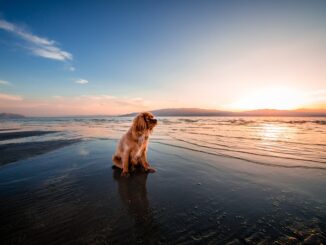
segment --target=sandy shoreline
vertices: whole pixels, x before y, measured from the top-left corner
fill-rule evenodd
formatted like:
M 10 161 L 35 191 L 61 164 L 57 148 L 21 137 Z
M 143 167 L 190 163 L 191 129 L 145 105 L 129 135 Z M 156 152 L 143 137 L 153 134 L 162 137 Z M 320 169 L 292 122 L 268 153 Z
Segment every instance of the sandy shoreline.
M 326 202 L 324 193 L 325 181 L 325 172 L 315 170 L 289 169 L 251 164 L 240 160 L 209 155 L 151 142 L 149 150 L 149 160 L 157 170 L 155 174 L 135 173 L 128 179 L 120 177 L 120 171 L 111 168 L 111 156 L 115 148 L 116 140 L 87 140 L 11 164 L 0 167 L 0 234 L 4 244 L 76 244 L 136 243 L 145 244 L 172 244 L 179 243 L 196 244 L 201 243 L 224 244 L 230 242 L 234 244 L 256 244 L 260 242 L 270 243 L 277 241 L 281 243 L 290 242 L 321 241 L 325 239 Z
M 53 140 L 34 142 L 34 141 L 14 143 L 0 144 L 0 165 L 6 164 L 29 158 L 55 150 L 68 145 L 80 142 L 80 139 L 67 139 L 65 140 Z M 26 137 L 39 136 L 56 133 L 59 131 L 14 131 L 12 132 L 8 132 L 0 133 L 0 141 L 24 138 Z

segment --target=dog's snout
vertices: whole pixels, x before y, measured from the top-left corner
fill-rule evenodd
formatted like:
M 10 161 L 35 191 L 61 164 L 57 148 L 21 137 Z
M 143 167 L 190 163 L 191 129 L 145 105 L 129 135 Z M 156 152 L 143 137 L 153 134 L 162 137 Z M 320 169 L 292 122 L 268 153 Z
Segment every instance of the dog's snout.
M 157 119 L 152 119 L 153 124 L 154 123 L 157 123 Z

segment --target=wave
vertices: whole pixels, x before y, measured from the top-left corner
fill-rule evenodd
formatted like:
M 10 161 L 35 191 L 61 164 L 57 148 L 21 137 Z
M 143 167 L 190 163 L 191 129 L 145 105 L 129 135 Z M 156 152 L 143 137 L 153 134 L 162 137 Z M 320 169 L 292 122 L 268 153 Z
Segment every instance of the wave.
M 191 119 L 185 118 L 187 119 L 181 118 L 179 119 L 178 120 L 178 121 L 189 122 L 189 123 L 201 121 L 198 119 Z
M 281 120 L 277 121 L 267 121 L 270 122 L 280 123 L 295 124 L 303 124 L 310 123 L 322 125 L 326 125 L 326 120 L 294 120 L 284 121 Z
M 277 150 L 273 150 L 273 147 L 270 146 L 266 147 L 259 146 L 254 147 L 250 147 L 246 146 L 246 149 L 255 151 L 260 150 L 271 152 L 278 154 L 292 154 L 294 153 L 290 151 L 294 149 L 287 149 L 283 147 L 282 148 L 281 147 L 282 151 Z M 225 147 L 228 149 L 219 148 L 222 150 L 233 151 L 237 151 L 233 149 L 236 146 L 232 145 L 221 144 L 219 143 L 206 141 L 204 140 L 195 139 L 191 139 L 189 140 L 193 140 L 201 142 L 212 145 L 223 146 L 221 147 Z M 300 154 L 303 155 L 309 156 L 312 154 L 306 154 L 301 152 Z M 251 152 L 244 151 L 244 153 L 252 154 L 256 154 Z M 315 151 L 311 151 L 309 152 L 316 153 Z M 306 160 L 306 158 L 302 158 L 302 160 Z M 180 140 L 181 139 L 175 138 L 176 140 Z M 248 142 L 244 142 L 246 143 L 247 146 L 248 144 Z M 267 155 L 270 156 L 276 156 L 274 155 Z M 172 138 L 174 137 L 170 136 L 168 136 Z M 304 151 L 308 151 L 310 150 L 306 150 Z M 276 148 L 279 149 L 279 147 Z M 294 152 L 297 153 L 297 152 L 298 151 Z
M 239 157 L 221 153 L 215 153 L 197 149 L 192 148 L 184 146 L 176 145 L 158 141 L 154 141 L 152 142 L 156 143 L 173 147 L 178 148 L 184 149 L 196 152 L 204 153 L 205 154 L 218 156 L 232 158 L 241 160 L 255 164 L 257 164 L 270 167 L 274 167 L 291 168 L 309 169 L 326 170 L 326 167 L 313 166 L 297 165 L 289 165 L 269 163 L 257 161 L 252 159 L 248 159 L 243 157 Z
M 264 139 L 257 137 L 251 137 L 233 136 L 229 136 L 218 134 L 197 133 L 195 132 L 186 132 L 189 134 L 201 135 L 210 136 L 214 136 L 224 138 L 244 139 L 245 140 L 267 141 L 274 142 L 286 143 L 300 145 L 307 145 L 312 146 L 310 145 L 322 146 L 326 146 L 326 144 L 316 143 L 306 143 L 294 141 L 279 140 L 267 139 L 264 138 Z
M 194 119 L 188 118 L 178 118 L 177 120 L 161 119 L 160 120 L 161 122 L 166 123 L 173 123 L 177 124 L 181 122 L 192 123 L 203 122 L 201 121 L 208 122 L 214 122 L 214 125 L 246 125 L 255 124 L 266 123 L 287 124 L 305 124 L 309 123 L 321 125 L 326 125 L 326 120 L 321 119 L 315 120 L 298 120 L 272 119 L 266 119 L 256 118 L 256 120 L 250 120 L 242 118 L 235 118 L 237 119 L 232 118 L 225 120 L 226 119 L 216 118 L 208 118 L 204 117 L 202 118 L 198 118 Z
M 274 157 L 284 159 L 295 160 L 312 162 L 317 163 L 326 164 L 326 162 L 317 161 L 317 160 L 308 159 L 291 157 L 278 156 L 262 154 L 245 151 L 237 150 L 232 150 L 220 148 L 219 147 L 207 146 L 192 142 L 177 138 L 173 136 L 169 136 L 172 138 L 179 141 L 187 143 L 193 145 L 205 148 L 218 150 L 222 150 L 226 151 L 242 153 L 259 156 L 268 157 Z

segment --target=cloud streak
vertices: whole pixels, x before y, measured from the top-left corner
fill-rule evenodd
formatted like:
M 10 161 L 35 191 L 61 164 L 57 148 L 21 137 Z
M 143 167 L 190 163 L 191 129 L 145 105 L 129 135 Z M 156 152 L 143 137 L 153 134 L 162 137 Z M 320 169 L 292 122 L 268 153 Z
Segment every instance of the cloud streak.
M 61 116 L 68 115 L 116 115 L 138 111 L 145 111 L 151 109 L 152 103 L 141 98 L 117 97 L 106 94 L 98 95 L 84 95 L 67 97 L 58 95 L 50 97 L 46 99 L 24 98 L 18 95 L 4 94 L 0 94 L 0 111 L 15 113 L 31 116 Z
M 7 81 L 3 80 L 0 80 L 0 85 L 11 85 L 11 83 Z
M 84 84 L 82 85 L 89 83 L 89 81 L 84 79 L 79 79 L 74 82 L 78 84 Z
M 45 58 L 50 59 L 61 61 L 68 61 L 73 59 L 72 54 L 66 51 L 62 50 L 58 47 L 56 42 L 43 37 L 38 36 L 18 26 L 3 19 L 0 19 L 0 29 L 1 29 L 14 34 L 25 41 L 29 43 L 30 46 L 28 48 L 34 55 Z
M 326 90 L 319 90 L 307 92 L 296 90 L 291 88 L 283 87 L 264 87 L 266 88 L 257 89 L 249 93 L 244 93 L 246 95 L 231 104 L 226 106 L 226 109 L 244 110 L 267 109 L 277 109 L 290 110 L 302 108 L 308 108 L 317 107 L 324 108 L 323 104 L 326 102 Z
M 22 101 L 23 99 L 22 97 L 18 95 L 14 95 L 10 94 L 0 93 L 0 102 L 1 100 L 8 101 Z

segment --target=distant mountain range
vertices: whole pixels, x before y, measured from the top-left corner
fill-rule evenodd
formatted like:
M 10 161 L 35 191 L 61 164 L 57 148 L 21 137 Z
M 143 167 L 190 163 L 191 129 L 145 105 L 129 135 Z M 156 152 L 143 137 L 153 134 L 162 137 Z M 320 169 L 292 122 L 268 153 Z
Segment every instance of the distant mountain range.
M 263 109 L 247 111 L 240 112 L 236 112 L 216 110 L 211 109 L 189 108 L 168 108 L 166 109 L 162 109 L 150 111 L 156 116 L 164 117 L 183 116 L 185 117 L 196 116 L 200 117 L 205 116 L 274 116 L 303 117 L 307 117 L 311 116 L 318 117 L 326 117 L 326 109 L 309 109 L 287 110 Z M 135 112 L 129 114 L 119 115 L 125 117 L 133 117 L 139 113 Z
M 25 116 L 17 114 L 7 113 L 0 113 L 0 119 L 13 119 L 24 118 Z
M 233 116 L 237 117 L 242 116 L 272 116 L 277 117 L 281 116 L 286 117 L 326 117 L 326 109 L 308 109 L 286 110 L 263 109 L 247 111 L 237 112 L 217 110 L 212 109 L 190 108 L 169 108 L 165 109 L 161 109 L 149 111 L 156 116 L 163 117 L 189 117 L 193 116 L 198 117 L 229 116 Z M 0 113 L 0 119 L 14 119 L 25 118 L 25 116 L 23 115 L 11 113 Z M 135 113 L 124 114 L 118 116 L 125 117 L 133 117 L 140 112 L 133 112 Z M 92 115 L 87 116 L 80 116 L 83 117 L 88 117 Z M 68 116 L 71 117 L 78 117 L 76 116 Z M 100 116 L 106 116 L 105 114 Z

